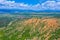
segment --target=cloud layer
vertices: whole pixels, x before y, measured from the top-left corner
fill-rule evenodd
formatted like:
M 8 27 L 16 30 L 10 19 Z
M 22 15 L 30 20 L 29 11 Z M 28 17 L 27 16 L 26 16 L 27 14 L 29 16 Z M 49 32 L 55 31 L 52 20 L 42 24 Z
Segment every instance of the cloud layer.
M 29 10 L 60 10 L 60 1 L 56 2 L 57 1 L 47 1 L 41 4 L 39 4 L 39 3 L 35 5 L 31 5 L 22 3 L 17 3 L 14 1 L 1 0 L 0 3 L 0 9 L 16 9 Z

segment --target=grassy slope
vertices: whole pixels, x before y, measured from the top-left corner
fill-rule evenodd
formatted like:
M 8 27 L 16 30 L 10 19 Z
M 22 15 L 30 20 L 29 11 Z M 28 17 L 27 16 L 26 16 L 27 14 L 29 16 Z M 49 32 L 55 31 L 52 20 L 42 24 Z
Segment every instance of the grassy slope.
M 60 40 L 60 24 L 59 26 L 60 22 L 60 19 L 54 18 L 40 18 L 42 19 L 36 18 L 31 18 L 31 19 L 17 20 L 10 22 L 7 27 L 1 28 L 0 29 L 0 40 L 26 40 L 24 39 L 29 40 L 27 39 L 34 40 Z

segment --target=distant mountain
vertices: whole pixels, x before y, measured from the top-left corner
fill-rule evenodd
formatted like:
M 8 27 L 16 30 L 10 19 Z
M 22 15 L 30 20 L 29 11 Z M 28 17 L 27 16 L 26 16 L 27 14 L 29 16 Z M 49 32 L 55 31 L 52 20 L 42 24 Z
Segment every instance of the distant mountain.
M 29 10 L 25 10 L 13 9 L 0 9 L 0 13 L 1 12 L 13 13 L 25 12 L 38 12 L 40 11 Z
M 13 9 L 0 9 L 0 13 L 14 13 L 25 12 L 60 12 L 60 10 L 38 10 L 40 11 L 34 10 L 25 10 Z

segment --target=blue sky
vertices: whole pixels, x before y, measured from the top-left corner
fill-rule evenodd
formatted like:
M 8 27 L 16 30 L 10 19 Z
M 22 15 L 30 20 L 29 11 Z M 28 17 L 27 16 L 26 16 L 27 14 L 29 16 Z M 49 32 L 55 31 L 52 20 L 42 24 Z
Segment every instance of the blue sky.
M 29 4 L 35 4 L 39 3 L 39 0 L 13 0 L 16 1 L 18 3 L 19 2 Z
M 10 1 L 14 1 L 18 3 L 23 3 L 35 5 L 35 4 L 45 2 L 47 0 L 12 0 Z
M 0 0 L 0 9 L 14 9 L 27 10 L 38 10 L 36 11 L 41 10 L 60 10 L 60 0 Z

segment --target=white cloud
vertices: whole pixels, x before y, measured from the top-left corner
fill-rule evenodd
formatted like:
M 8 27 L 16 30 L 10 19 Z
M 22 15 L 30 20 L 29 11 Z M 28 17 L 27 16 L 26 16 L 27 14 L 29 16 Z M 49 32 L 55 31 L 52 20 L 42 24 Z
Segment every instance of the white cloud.
M 60 10 L 60 2 L 55 3 L 57 4 L 56 7 L 56 9 Z
M 32 11 L 33 10 L 38 10 L 36 11 L 40 10 L 44 10 L 42 8 L 42 5 L 38 3 L 38 4 L 31 6 Z
M 47 1 L 43 3 L 42 2 L 42 7 L 46 8 L 48 11 L 48 9 L 51 10 L 60 10 L 60 2 L 52 1 Z
M 0 3 L 7 1 L 5 0 L 0 0 Z
M 43 3 L 42 2 L 42 6 L 46 8 L 46 9 L 50 9 L 55 10 L 56 2 L 54 1 L 47 1 Z
M 1 4 L 3 4 L 3 6 L 0 6 L 0 9 L 17 9 L 30 10 L 60 10 L 60 2 L 52 1 L 47 1 L 41 4 L 37 3 L 39 4 L 34 5 L 30 5 L 22 3 L 17 3 L 14 1 L 1 0 L 0 3 Z

